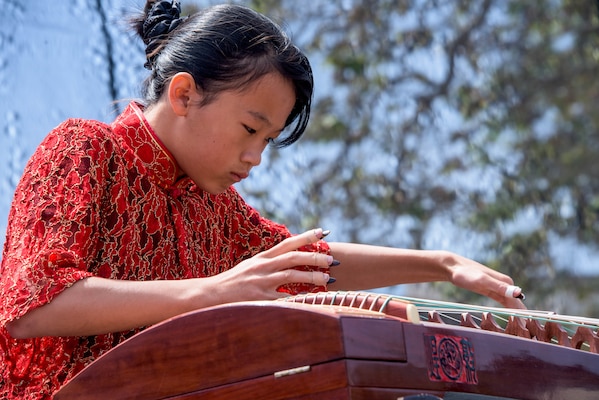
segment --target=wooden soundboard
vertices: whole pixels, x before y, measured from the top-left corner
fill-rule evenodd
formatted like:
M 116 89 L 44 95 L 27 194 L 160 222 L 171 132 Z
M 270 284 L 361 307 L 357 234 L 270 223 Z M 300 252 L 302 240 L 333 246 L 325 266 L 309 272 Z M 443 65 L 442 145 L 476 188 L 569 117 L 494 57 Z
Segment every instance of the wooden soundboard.
M 425 321 L 421 321 L 413 305 L 402 302 L 385 302 L 391 313 L 345 305 L 274 301 L 234 303 L 185 314 L 151 327 L 119 345 L 95 361 L 64 386 L 55 396 L 56 400 L 92 399 L 233 399 L 237 400 L 320 399 L 392 400 L 405 399 L 465 399 L 590 400 L 599 398 L 599 354 L 502 333 Z

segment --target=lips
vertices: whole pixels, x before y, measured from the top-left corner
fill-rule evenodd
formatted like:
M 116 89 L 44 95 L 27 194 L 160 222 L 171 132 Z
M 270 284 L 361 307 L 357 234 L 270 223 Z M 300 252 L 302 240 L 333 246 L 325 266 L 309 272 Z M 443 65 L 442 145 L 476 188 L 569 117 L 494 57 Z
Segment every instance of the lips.
M 231 174 L 236 182 L 238 182 L 242 180 L 247 178 L 249 175 L 249 173 L 247 172 L 232 172 Z

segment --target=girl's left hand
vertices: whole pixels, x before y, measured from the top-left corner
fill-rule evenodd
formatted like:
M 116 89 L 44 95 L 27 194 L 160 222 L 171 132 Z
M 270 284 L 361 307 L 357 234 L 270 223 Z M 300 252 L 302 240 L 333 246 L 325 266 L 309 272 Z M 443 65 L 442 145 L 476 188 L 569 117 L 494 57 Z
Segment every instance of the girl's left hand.
M 513 280 L 508 276 L 469 259 L 454 254 L 455 259 L 455 263 L 451 268 L 450 281 L 457 286 L 488 297 L 500 303 L 505 307 L 519 309 L 526 309 L 526 305 L 520 300 L 525 298 L 521 288 L 514 285 Z

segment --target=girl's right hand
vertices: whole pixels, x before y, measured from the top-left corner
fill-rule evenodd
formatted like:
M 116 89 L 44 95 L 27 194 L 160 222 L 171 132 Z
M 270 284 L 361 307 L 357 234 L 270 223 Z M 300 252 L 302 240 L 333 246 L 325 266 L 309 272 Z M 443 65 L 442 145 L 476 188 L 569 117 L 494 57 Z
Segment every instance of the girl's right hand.
M 302 271 L 293 268 L 298 266 L 307 265 L 323 268 L 329 267 L 333 261 L 332 256 L 315 252 L 297 251 L 300 247 L 317 242 L 325 236 L 322 229 L 318 228 L 286 239 L 270 249 L 240 263 L 233 268 L 220 274 L 207 278 L 213 281 L 215 299 L 215 304 L 237 301 L 264 300 L 270 300 L 286 296 L 287 295 L 276 290 L 281 286 L 292 283 L 305 283 L 320 286 L 325 286 L 329 280 L 329 274 L 318 271 Z

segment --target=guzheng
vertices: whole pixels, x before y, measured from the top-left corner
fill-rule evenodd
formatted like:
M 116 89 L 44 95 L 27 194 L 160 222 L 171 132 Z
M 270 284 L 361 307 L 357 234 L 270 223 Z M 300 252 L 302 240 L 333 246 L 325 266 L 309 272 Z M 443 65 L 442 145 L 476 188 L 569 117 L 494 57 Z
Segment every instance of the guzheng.
M 281 301 L 234 303 L 188 313 L 171 319 L 147 329 L 109 351 L 78 374 L 55 395 L 56 400 L 85 399 L 357 399 L 363 400 L 436 399 L 524 399 L 528 400 L 599 399 L 599 320 L 562 316 L 544 312 L 482 307 L 360 292 L 327 292 L 291 297 Z

